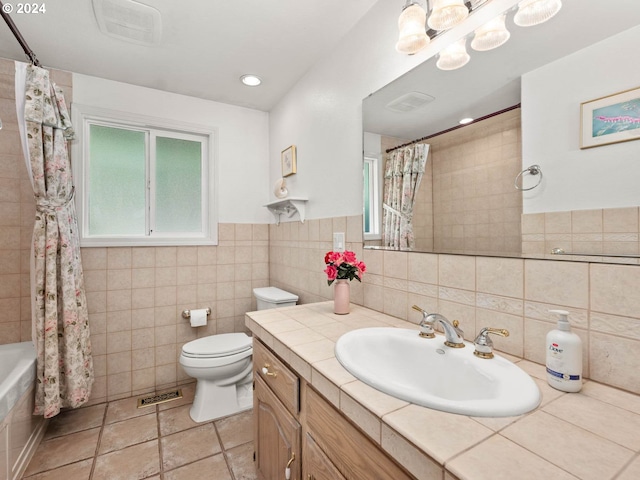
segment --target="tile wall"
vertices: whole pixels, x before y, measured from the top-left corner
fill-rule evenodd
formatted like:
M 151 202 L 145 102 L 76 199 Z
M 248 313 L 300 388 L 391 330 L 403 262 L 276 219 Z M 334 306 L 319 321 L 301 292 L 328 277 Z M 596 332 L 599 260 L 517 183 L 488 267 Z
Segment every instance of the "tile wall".
M 514 180 L 521 169 L 521 146 L 520 107 L 484 120 L 429 139 L 431 146 L 431 161 L 433 165 L 433 206 L 434 242 L 435 250 L 457 253 L 519 254 L 521 247 L 520 217 L 522 210 L 522 194 L 514 188 Z M 419 194 L 428 194 L 425 188 Z
M 581 254 L 586 256 L 607 254 L 614 255 L 638 255 L 640 251 L 639 207 L 600 209 L 525 214 L 522 215 L 522 248 L 524 254 L 545 257 L 554 249 L 559 248 L 568 253 Z M 637 259 L 607 258 L 607 261 L 637 263 Z
M 472 340 L 481 328 L 487 326 L 509 329 L 509 338 L 494 338 L 495 346 L 504 352 L 539 363 L 545 362 L 545 335 L 555 324 L 555 318 L 548 313 L 548 309 L 568 309 L 575 330 L 583 340 L 584 375 L 596 381 L 640 394 L 640 354 L 640 297 L 637 292 L 640 284 L 640 266 L 530 259 L 396 252 L 361 248 L 360 217 L 354 216 L 283 224 L 270 226 L 270 283 L 300 296 L 303 304 L 332 298 L 332 289 L 326 285 L 323 260 L 324 253 L 331 248 L 332 231 L 346 231 L 347 248 L 353 249 L 365 262 L 368 270 L 361 283 L 351 282 L 352 302 L 415 323 L 419 322 L 421 315 L 410 308 L 415 303 L 429 311 L 440 312 L 451 320 L 458 319 L 468 340 Z

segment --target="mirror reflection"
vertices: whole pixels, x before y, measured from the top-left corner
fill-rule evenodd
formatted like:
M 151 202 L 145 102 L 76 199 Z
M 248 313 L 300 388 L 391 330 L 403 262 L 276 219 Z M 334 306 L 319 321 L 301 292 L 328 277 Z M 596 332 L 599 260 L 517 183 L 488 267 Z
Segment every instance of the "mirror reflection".
M 638 256 L 638 190 L 628 176 L 636 169 L 640 141 L 580 150 L 580 103 L 635 87 L 640 73 L 625 45 L 640 42 L 640 9 L 632 0 L 609 3 L 587 0 L 580 2 L 565 2 L 561 11 L 547 23 L 526 29 L 513 25 L 513 12 L 507 12 L 506 24 L 512 35 L 508 42 L 495 50 L 483 52 L 470 51 L 471 61 L 460 70 L 442 71 L 435 67 L 435 57 L 363 100 L 365 204 L 365 246 L 430 252 L 542 257 L 554 251 L 584 255 Z M 465 117 L 477 119 L 464 127 L 457 122 Z

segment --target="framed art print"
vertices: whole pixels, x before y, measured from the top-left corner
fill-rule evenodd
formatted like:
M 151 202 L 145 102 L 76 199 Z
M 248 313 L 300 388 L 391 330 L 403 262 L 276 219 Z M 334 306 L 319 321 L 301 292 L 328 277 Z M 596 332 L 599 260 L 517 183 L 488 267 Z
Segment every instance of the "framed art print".
M 581 139 L 580 148 L 584 149 L 604 145 L 640 139 L 640 87 L 586 102 L 581 104 Z
M 282 177 L 286 177 L 295 174 L 297 170 L 296 161 L 296 145 L 292 145 L 282 151 L 281 156 L 282 173 Z

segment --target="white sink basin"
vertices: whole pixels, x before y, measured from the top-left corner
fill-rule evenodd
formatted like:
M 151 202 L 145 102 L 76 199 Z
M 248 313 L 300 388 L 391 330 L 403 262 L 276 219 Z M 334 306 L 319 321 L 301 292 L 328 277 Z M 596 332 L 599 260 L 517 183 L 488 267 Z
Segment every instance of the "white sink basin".
M 540 391 L 531 377 L 512 362 L 498 355 L 491 359 L 482 359 L 473 355 L 474 345 L 465 341 L 465 348 L 451 348 L 444 345 L 444 337 L 439 335 L 432 339 L 420 338 L 416 330 L 396 328 L 366 328 L 349 332 L 338 339 L 335 350 L 337 359 L 355 377 L 374 388 L 400 399 L 423 406 L 447 412 L 473 416 L 502 417 L 523 414 L 536 408 L 540 402 Z

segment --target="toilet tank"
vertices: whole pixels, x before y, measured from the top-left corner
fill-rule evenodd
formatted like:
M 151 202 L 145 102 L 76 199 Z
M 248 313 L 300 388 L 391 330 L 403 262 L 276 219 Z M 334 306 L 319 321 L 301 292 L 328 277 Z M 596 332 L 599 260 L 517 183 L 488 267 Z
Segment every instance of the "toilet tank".
M 298 296 L 275 287 L 264 287 L 260 288 L 255 288 L 252 290 L 257 301 L 257 310 L 263 310 L 267 309 L 291 306 L 295 305 L 298 299 Z

